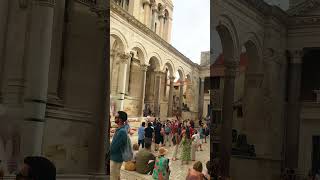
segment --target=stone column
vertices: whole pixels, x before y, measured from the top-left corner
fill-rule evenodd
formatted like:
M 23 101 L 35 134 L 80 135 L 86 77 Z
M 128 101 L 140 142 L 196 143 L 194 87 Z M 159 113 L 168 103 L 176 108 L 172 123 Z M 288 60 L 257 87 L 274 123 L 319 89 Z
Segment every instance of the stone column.
M 144 18 L 144 24 L 148 27 L 150 27 L 150 15 L 151 9 L 149 0 L 145 0 L 143 1 L 144 11 L 145 9 Z
M 155 116 L 158 117 L 160 116 L 160 98 L 161 92 L 160 94 L 161 82 L 161 73 L 162 72 L 158 71 L 154 73 L 156 73 L 155 79 L 156 77 L 155 92 L 155 106 L 154 104 L 155 110 Z
M 285 167 L 295 169 L 293 168 L 298 168 L 299 142 L 300 118 L 300 110 L 301 106 L 300 101 L 300 91 L 302 62 L 303 50 L 294 50 L 290 52 L 291 58 L 289 68 L 289 86 L 287 111 L 286 134 L 285 163 Z
M 120 69 L 119 74 L 120 72 L 119 82 L 117 82 L 121 85 L 119 85 L 119 89 L 118 93 L 119 95 L 119 99 L 120 109 L 119 110 L 123 111 L 124 109 L 124 102 L 125 96 L 126 84 L 127 70 L 127 66 L 129 61 L 131 57 L 132 56 L 128 53 L 121 53 L 119 57 Z
M 226 59 L 225 64 L 225 76 L 224 83 L 223 108 L 222 107 L 223 115 L 223 120 L 221 134 L 220 154 L 221 158 L 221 172 L 220 172 L 223 177 L 225 177 L 229 176 L 230 163 L 232 144 L 232 132 L 233 112 L 234 92 L 236 71 L 238 64 L 236 61 L 229 60 L 228 62 Z
M 50 60 L 53 21 L 54 9 L 54 1 L 47 0 L 47 1 L 32 0 L 30 4 L 31 11 L 30 12 L 29 36 L 27 44 L 26 82 L 24 106 L 24 119 L 22 137 L 22 151 L 24 156 L 33 155 L 42 155 L 42 150 L 43 135 L 45 120 L 45 115 L 47 99 L 48 81 L 48 76 Z
M 163 38 L 163 33 L 164 19 L 163 11 L 160 11 L 159 18 L 160 25 L 159 28 L 159 36 Z
M 199 104 L 199 110 L 198 108 L 199 112 L 198 117 L 200 119 L 202 119 L 203 115 L 203 111 L 204 97 L 204 84 L 205 80 L 204 78 L 200 78 L 200 89 Z
M 4 53 L 7 36 L 8 24 L 8 18 L 9 0 L 2 0 L 0 3 L 0 104 L 2 101 L 2 91 L 4 75 L 3 71 L 4 67 L 5 59 L 5 51 Z
M 131 72 L 130 74 L 131 70 L 131 58 L 130 58 L 127 63 L 126 76 L 126 81 L 125 94 L 128 95 L 129 95 L 129 85 L 130 81 L 129 83 Z
M 51 55 L 50 64 L 49 75 L 48 96 L 48 103 L 57 105 L 61 105 L 61 97 L 59 97 L 59 88 L 61 77 L 61 69 L 62 57 L 65 46 L 65 41 L 67 31 L 69 24 L 69 23 L 64 22 L 66 18 L 69 22 L 69 17 L 65 18 L 66 14 L 65 13 L 65 8 L 69 8 L 65 6 L 65 0 L 59 0 L 61 1 L 56 1 L 57 3 L 55 8 L 54 9 L 53 32 L 51 50 Z
M 184 84 L 181 80 L 180 85 L 180 91 L 179 98 L 180 102 L 179 100 L 179 105 L 181 116 L 182 114 L 183 100 L 183 88 Z
M 151 28 L 154 32 L 155 27 L 156 15 L 157 7 L 156 9 L 156 4 L 154 3 L 152 4 L 151 5 L 151 14 L 152 18 L 151 23 Z M 152 13 L 153 12 L 155 13 Z
M 141 86 L 141 90 L 142 88 L 141 95 L 141 112 L 140 116 L 143 117 L 144 104 L 145 96 L 146 79 L 146 74 L 148 67 L 148 65 L 144 64 L 141 65 L 142 76 L 141 83 L 142 81 Z
M 172 117 L 173 103 L 173 95 L 174 85 L 174 81 L 175 77 L 174 76 L 170 76 L 170 83 L 169 96 L 168 107 L 168 111 L 167 115 L 168 117 Z

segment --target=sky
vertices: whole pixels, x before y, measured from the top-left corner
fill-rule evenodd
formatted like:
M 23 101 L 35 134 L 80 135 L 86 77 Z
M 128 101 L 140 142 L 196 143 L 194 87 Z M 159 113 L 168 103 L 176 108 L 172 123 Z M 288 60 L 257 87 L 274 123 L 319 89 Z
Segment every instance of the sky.
M 200 64 L 200 60 L 201 52 L 210 50 L 210 0 L 172 0 L 174 5 L 173 16 L 171 42 L 172 45 L 183 54 L 194 62 Z

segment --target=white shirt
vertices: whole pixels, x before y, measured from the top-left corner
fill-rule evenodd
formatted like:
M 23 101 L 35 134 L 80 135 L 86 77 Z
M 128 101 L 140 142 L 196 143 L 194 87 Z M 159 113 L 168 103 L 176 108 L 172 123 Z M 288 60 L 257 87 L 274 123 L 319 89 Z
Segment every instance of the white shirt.
M 192 134 L 193 142 L 198 143 L 199 143 L 200 139 L 200 135 L 198 133 L 193 135 Z

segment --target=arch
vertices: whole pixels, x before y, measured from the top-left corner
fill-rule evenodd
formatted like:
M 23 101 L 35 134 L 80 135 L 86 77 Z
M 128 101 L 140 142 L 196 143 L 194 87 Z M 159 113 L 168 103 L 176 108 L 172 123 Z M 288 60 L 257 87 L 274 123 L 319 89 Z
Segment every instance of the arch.
M 148 64 L 149 64 L 149 63 L 151 59 L 151 58 L 155 58 L 157 62 L 157 69 L 155 69 L 159 71 L 160 69 L 161 66 L 162 68 L 162 60 L 160 56 L 157 52 L 153 52 L 151 53 L 150 54 L 148 58 L 147 58 L 145 63 Z
M 129 49 L 132 50 L 136 49 L 137 50 L 141 52 L 138 52 L 142 55 L 141 56 L 139 55 L 140 64 L 141 63 L 145 63 L 146 58 L 147 56 L 147 52 L 145 48 L 142 44 L 143 43 L 138 42 L 134 42 L 134 44 L 133 42 Z
M 158 59 L 154 56 L 152 56 L 149 60 L 149 68 L 154 70 L 155 71 L 160 71 L 160 64 Z
M 177 72 L 178 72 L 181 79 L 183 82 L 185 79 L 185 74 L 183 69 L 180 65 L 177 70 Z
M 234 60 L 235 61 L 239 61 L 239 58 L 238 58 L 241 52 L 241 50 L 239 47 L 239 40 L 235 25 L 234 24 L 231 18 L 230 18 L 226 15 L 222 14 L 217 18 L 218 24 L 216 25 L 216 29 L 220 37 L 224 56 L 225 56 L 226 61 Z
M 248 72 L 261 72 L 262 70 L 262 47 L 259 40 L 257 36 L 254 32 L 250 32 L 247 36 L 247 40 L 244 43 L 244 47 L 246 48 L 246 52 L 248 57 Z
M 168 67 L 169 71 L 171 76 L 174 76 L 175 69 L 173 64 L 172 60 L 168 59 L 169 60 L 166 60 L 162 69 L 163 69 L 164 72 L 165 70 L 165 68 Z
M 128 42 L 124 35 L 117 29 L 113 28 L 111 28 L 110 32 L 110 36 L 115 38 L 121 41 L 119 42 L 122 42 L 123 46 L 124 46 L 123 49 L 124 52 L 127 52 L 127 50 L 129 46 L 128 47 Z

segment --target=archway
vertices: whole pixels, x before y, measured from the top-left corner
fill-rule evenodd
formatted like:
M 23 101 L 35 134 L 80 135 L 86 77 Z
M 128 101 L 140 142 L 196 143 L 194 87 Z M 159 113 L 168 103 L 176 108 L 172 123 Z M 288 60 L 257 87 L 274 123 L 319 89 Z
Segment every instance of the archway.
M 146 84 L 145 89 L 144 108 L 144 116 L 150 116 L 154 117 L 160 114 L 160 110 L 159 106 L 161 93 L 160 92 L 160 77 L 156 75 L 159 73 L 160 65 L 160 61 L 157 57 L 153 56 L 149 59 L 149 65 L 146 74 Z
M 235 74 L 238 62 L 238 58 L 240 53 L 238 46 L 239 46 L 237 32 L 236 34 L 236 29 L 231 20 L 226 15 L 222 15 L 218 17 L 216 28 L 220 37 L 224 59 L 224 69 L 225 67 L 224 76 L 223 101 L 222 110 L 222 125 L 221 129 L 220 134 L 221 139 L 220 144 L 212 143 L 211 144 L 210 148 L 214 150 L 210 156 L 214 158 L 217 157 L 217 154 L 220 154 L 220 161 L 221 169 L 219 174 L 224 177 L 228 177 L 230 174 L 230 164 L 232 144 L 232 129 L 234 105 Z M 211 95 L 210 99 L 213 100 Z M 210 128 L 213 128 L 212 124 Z M 213 121 L 211 117 L 211 122 Z M 212 138 L 210 140 L 214 141 Z M 217 153 L 217 148 L 219 150 Z M 212 112 L 213 116 L 215 116 Z
M 120 59 L 120 55 L 124 53 L 125 51 L 125 46 L 123 41 L 119 36 L 112 34 L 111 33 L 110 40 L 110 89 L 110 112 L 114 117 L 115 113 L 119 110 L 120 105 L 117 97 L 120 90 L 120 82 L 119 84 L 120 78 L 120 65 L 119 63 Z

